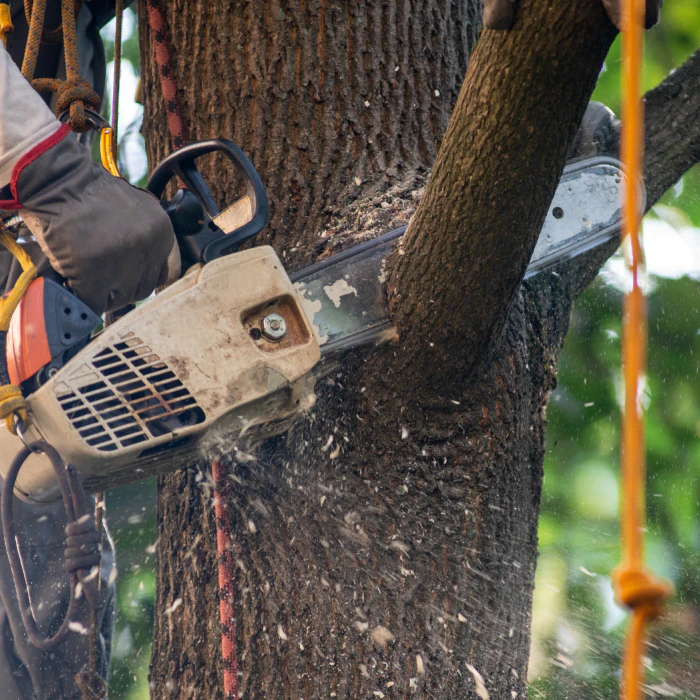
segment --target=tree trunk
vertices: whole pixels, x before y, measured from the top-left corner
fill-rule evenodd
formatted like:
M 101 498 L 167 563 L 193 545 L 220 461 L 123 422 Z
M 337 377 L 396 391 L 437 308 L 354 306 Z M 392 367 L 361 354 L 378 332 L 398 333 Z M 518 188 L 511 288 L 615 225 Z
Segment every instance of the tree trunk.
M 455 698 L 485 697 L 480 678 L 493 699 L 525 698 L 545 430 L 545 410 L 577 286 L 577 276 L 546 274 L 527 284 L 519 284 L 572 139 L 614 31 L 598 3 L 587 0 L 522 0 L 516 29 L 506 34 L 485 33 L 459 93 L 479 25 L 480 5 L 472 0 L 331 0 L 327 2 L 192 0 L 162 4 L 176 52 L 175 71 L 189 140 L 228 136 L 250 155 L 268 189 L 273 214 L 260 242 L 272 243 L 292 270 L 411 218 L 457 103 L 431 183 L 392 271 L 390 288 L 399 337 L 393 344 L 345 358 L 337 371 L 318 385 L 314 412 L 300 418 L 287 436 L 273 440 L 251 457 L 233 453 L 230 460 L 238 663 L 241 697 L 290 699 L 396 697 Z M 207 464 L 159 480 L 157 609 L 151 675 L 153 698 L 222 698 L 215 527 Z M 148 153 L 152 165 L 170 150 L 148 26 L 142 9 L 140 23 Z M 218 173 L 218 196 L 223 200 L 231 179 Z

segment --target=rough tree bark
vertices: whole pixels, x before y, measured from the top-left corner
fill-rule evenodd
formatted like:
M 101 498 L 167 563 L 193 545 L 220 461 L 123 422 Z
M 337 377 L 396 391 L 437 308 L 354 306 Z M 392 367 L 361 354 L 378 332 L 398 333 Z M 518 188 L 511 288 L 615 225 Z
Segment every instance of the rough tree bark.
M 474 0 L 345 0 L 269 1 L 193 0 L 163 4 L 176 54 L 176 71 L 189 139 L 227 136 L 251 156 L 269 190 L 273 216 L 262 240 L 275 246 L 292 269 L 409 219 L 424 189 L 425 195 L 392 268 L 389 287 L 399 337 L 375 351 L 345 358 L 342 368 L 317 387 L 318 405 L 284 437 L 270 442 L 252 457 L 232 454 L 236 616 L 241 698 L 422 697 L 477 697 L 476 669 L 493 699 L 525 697 L 547 399 L 556 382 L 556 364 L 574 299 L 603 258 L 594 256 L 522 286 L 520 280 L 602 62 L 615 33 L 599 4 L 590 0 L 522 0 L 516 27 L 506 34 L 485 32 L 464 76 L 479 27 L 480 5 Z M 213 507 L 205 465 L 159 480 L 158 595 L 151 678 L 154 698 L 222 697 Z M 148 152 L 152 164 L 169 151 L 148 26 L 142 13 L 140 22 Z M 697 159 L 698 129 L 686 120 L 694 155 L 663 171 L 679 175 Z M 683 84 L 658 101 L 665 105 L 685 94 Z M 218 195 L 223 198 L 230 179 L 220 174 Z M 439 151 L 433 179 L 425 189 L 426 177 Z M 183 605 L 167 613 L 176 597 Z

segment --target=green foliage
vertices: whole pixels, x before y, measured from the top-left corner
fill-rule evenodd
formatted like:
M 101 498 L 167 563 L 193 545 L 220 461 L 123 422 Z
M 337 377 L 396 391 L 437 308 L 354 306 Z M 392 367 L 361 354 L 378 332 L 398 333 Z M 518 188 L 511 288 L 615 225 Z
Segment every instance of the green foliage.
M 559 384 L 548 409 L 548 444 L 540 536 L 541 557 L 535 603 L 532 698 L 615 698 L 626 617 L 613 601 L 609 573 L 619 562 L 620 552 L 617 508 L 619 485 L 619 373 L 621 293 L 599 278 L 582 296 L 575 309 L 559 367 Z M 650 345 L 648 366 L 650 403 L 646 414 L 648 437 L 648 561 L 655 571 L 672 580 L 677 590 L 668 622 L 659 628 L 659 644 L 653 649 L 650 684 L 692 692 L 700 677 L 687 662 L 700 654 L 700 627 L 695 623 L 700 603 L 700 531 L 698 520 L 700 457 L 700 387 L 697 358 L 700 354 L 700 282 L 683 277 L 677 280 L 656 279 L 649 306 Z M 559 612 L 553 616 L 547 612 L 552 606 Z
M 110 678 L 110 698 L 117 700 L 149 700 L 148 676 L 155 601 L 155 480 L 150 480 L 110 491 L 107 504 L 110 527 L 115 544 L 119 574 L 117 581 L 117 615 L 114 637 Z
M 614 602 L 609 573 L 619 563 L 620 551 L 617 506 L 619 491 L 621 293 L 599 277 L 577 303 L 559 365 L 559 384 L 548 409 L 548 441 L 540 534 L 540 557 L 534 605 L 530 698 L 593 700 L 617 697 L 626 615 Z M 649 314 L 650 338 L 647 385 L 648 536 L 647 559 L 656 572 L 672 580 L 677 590 L 666 619 L 655 628 L 647 681 L 649 696 L 689 698 L 700 685 L 700 543 L 698 474 L 700 470 L 700 386 L 697 357 L 700 352 L 700 282 L 689 278 L 652 280 Z M 700 5 L 682 0 L 665 0 L 661 24 L 647 33 L 644 89 L 650 89 L 700 47 Z M 700 171 L 696 166 L 664 197 L 655 214 L 677 230 L 700 226 Z M 593 97 L 620 113 L 620 39 L 610 51 Z M 697 228 L 689 234 L 697 241 L 700 233 Z

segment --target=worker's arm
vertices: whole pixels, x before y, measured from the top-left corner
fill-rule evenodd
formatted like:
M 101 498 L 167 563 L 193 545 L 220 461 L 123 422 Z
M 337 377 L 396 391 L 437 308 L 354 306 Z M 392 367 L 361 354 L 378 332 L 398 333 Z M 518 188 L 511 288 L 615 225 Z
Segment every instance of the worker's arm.
M 54 270 L 66 280 L 75 294 L 98 313 L 119 308 L 149 296 L 155 288 L 176 278 L 179 272 L 179 258 L 171 224 L 156 198 L 122 179 L 113 177 L 100 165 L 93 162 L 89 150 L 78 142 L 73 133 L 59 123 L 21 74 L 4 49 L 0 46 L 0 188 L 0 209 L 17 209 Z
M 510 28 L 514 22 L 517 0 L 484 0 L 484 4 L 483 26 L 490 29 L 502 30 Z M 601 0 L 612 22 L 621 32 L 623 22 L 621 12 L 621 0 Z M 659 12 L 664 0 L 646 0 L 646 12 L 645 23 L 647 30 L 659 21 Z

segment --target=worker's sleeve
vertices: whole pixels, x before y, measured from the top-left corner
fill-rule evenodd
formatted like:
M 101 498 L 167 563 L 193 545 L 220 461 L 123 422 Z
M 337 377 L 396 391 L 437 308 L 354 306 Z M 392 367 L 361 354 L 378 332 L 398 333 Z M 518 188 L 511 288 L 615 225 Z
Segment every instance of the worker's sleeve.
M 41 651 L 29 641 L 23 626 L 4 543 L 0 536 L 0 699 L 7 700 L 80 700 L 82 696 L 74 679 L 87 661 L 89 648 L 90 610 L 84 598 L 80 602 L 77 618 L 67 639 L 51 651 Z M 41 632 L 44 636 L 56 632 L 64 617 L 69 599 L 69 576 L 64 567 L 64 544 L 63 535 L 66 518 L 62 503 L 44 507 L 31 506 L 15 498 L 13 512 L 20 540 L 19 544 L 23 567 L 29 586 L 30 601 Z M 99 662 L 101 676 L 107 676 L 114 614 L 114 577 L 111 573 L 114 566 L 114 553 L 108 535 L 103 548 L 100 574 L 107 594 L 106 603 L 100 614 Z
M 0 42 L 0 187 L 4 187 L 10 183 L 13 168 L 20 158 L 37 144 L 46 139 L 60 128 L 60 123 L 41 98 L 25 79 Z

